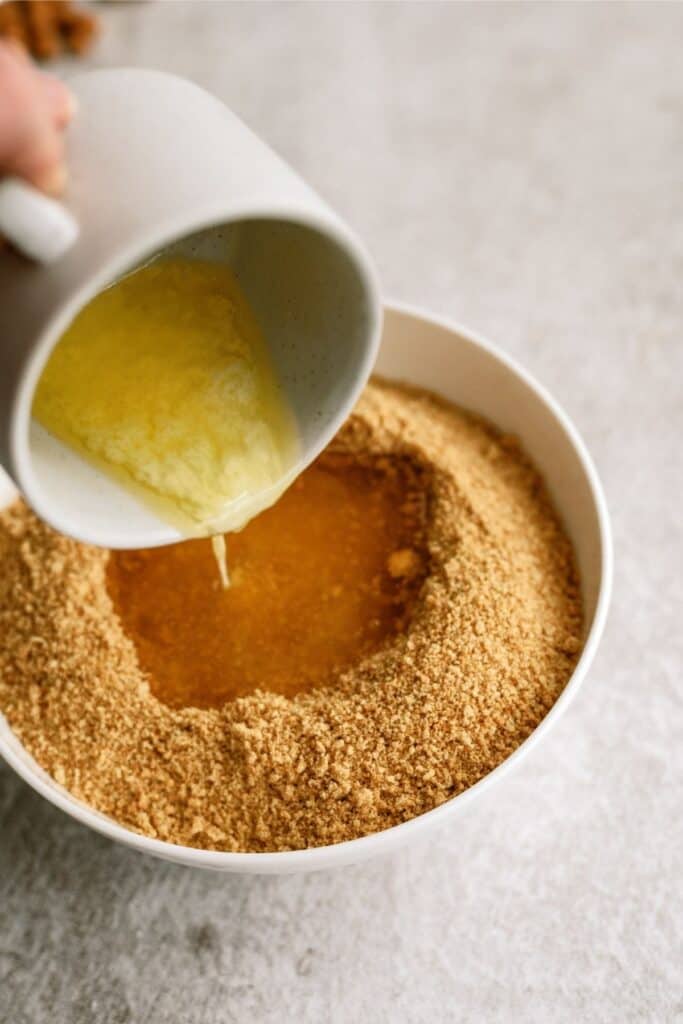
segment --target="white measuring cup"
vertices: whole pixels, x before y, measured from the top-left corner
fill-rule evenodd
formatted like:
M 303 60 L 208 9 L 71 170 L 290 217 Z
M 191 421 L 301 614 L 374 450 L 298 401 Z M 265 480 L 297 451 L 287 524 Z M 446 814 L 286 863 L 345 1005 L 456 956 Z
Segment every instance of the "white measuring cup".
M 22 187 L 0 185 L 0 224 L 34 259 L 7 248 L 0 252 L 0 462 L 34 510 L 55 528 L 82 541 L 113 548 L 154 546 L 177 541 L 182 535 L 129 492 L 40 427 L 31 417 L 32 396 L 50 351 L 76 314 L 93 296 L 132 267 L 170 248 L 189 257 L 225 262 L 233 269 L 262 328 L 275 368 L 297 420 L 301 442 L 301 457 L 288 475 L 295 476 L 321 452 L 350 412 L 374 364 L 381 328 L 381 308 L 375 274 L 364 247 L 329 207 L 273 152 L 218 100 L 188 81 L 157 71 L 121 69 L 87 72 L 69 82 L 79 101 L 79 113 L 68 134 L 70 178 L 61 226 L 59 208 L 46 216 L 46 199 Z

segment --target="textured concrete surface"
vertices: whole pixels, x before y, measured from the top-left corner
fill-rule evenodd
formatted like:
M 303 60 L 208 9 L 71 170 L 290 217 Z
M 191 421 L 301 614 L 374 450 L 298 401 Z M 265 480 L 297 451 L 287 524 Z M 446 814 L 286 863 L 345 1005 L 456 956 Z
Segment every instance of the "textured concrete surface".
M 298 167 L 363 234 L 377 259 L 387 294 L 447 313 L 487 333 L 530 368 L 562 400 L 589 444 L 605 482 L 616 531 L 616 589 L 605 642 L 581 694 L 551 736 L 511 777 L 434 839 L 385 860 L 331 874 L 273 879 L 208 876 L 150 861 L 92 835 L 43 802 L 5 769 L 0 774 L 0 1020 L 14 1024 L 305 1022 L 665 1022 L 683 1020 L 682 828 L 681 585 L 680 480 L 683 277 L 683 66 L 680 55 L 682 5 L 300 5 L 171 3 L 103 6 L 105 32 L 93 63 L 151 65 L 188 75 L 215 91 Z

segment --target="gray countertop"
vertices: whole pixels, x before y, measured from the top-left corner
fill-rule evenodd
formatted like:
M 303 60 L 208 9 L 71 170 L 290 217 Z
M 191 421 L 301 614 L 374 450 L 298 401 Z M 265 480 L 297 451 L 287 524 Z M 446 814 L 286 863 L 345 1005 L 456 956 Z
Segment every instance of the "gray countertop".
M 232 4 L 180 3 L 102 5 L 103 36 L 89 64 L 146 65 L 182 73 L 214 91 L 300 170 L 364 236 L 378 263 L 386 294 L 452 316 L 485 333 L 535 373 L 562 402 L 587 441 L 606 486 L 616 541 L 615 596 L 604 642 L 583 690 L 559 725 L 517 770 L 430 840 L 363 866 L 312 876 L 268 878 L 202 874 L 150 860 L 89 833 L 42 800 L 5 768 L 0 770 L 0 1020 L 5 1024 L 300 1022 L 667 1022 L 683 1019 L 681 630 L 681 496 L 683 257 L 683 5 Z

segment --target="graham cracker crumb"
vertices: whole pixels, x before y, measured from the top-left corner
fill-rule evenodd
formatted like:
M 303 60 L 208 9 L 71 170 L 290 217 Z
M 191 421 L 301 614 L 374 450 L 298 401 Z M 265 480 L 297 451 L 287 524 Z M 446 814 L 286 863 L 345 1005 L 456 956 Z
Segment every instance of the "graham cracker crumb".
M 367 388 L 355 412 L 330 447 L 331 457 L 342 455 L 373 465 L 409 460 L 420 475 L 427 564 L 410 548 L 393 551 L 386 568 L 395 577 L 426 573 L 405 629 L 382 649 L 341 672 L 331 683 L 292 698 L 261 690 L 216 708 L 172 708 L 154 698 L 133 644 L 116 616 L 106 585 L 107 552 L 60 537 L 19 502 L 0 514 L 0 706 L 18 737 L 42 767 L 75 795 L 133 830 L 171 842 L 210 849 L 241 851 L 290 850 L 344 841 L 389 827 L 437 806 L 477 782 L 516 749 L 549 711 L 572 673 L 581 645 L 582 611 L 574 554 L 539 476 L 515 440 L 426 392 L 377 380 Z

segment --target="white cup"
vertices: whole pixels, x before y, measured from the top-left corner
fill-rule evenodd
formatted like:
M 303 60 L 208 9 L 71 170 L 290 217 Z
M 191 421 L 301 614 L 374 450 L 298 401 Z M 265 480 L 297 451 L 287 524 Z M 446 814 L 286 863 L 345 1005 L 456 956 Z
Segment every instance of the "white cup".
M 0 253 L 0 462 L 37 513 L 58 530 L 87 542 L 114 548 L 158 545 L 176 541 L 181 535 L 116 483 L 52 437 L 30 418 L 34 390 L 50 351 L 75 315 L 93 296 L 127 270 L 158 252 L 177 245 L 186 255 L 223 261 L 232 267 L 263 329 L 277 372 L 295 414 L 302 441 L 298 472 L 319 454 L 348 415 L 372 369 L 381 331 L 381 308 L 375 274 L 363 246 L 327 205 L 275 154 L 216 99 L 188 81 L 156 71 L 121 69 L 85 73 L 70 83 L 79 101 L 79 113 L 69 133 L 70 184 L 63 204 L 79 225 L 78 238 L 57 262 L 38 264 L 7 248 Z M 40 222 L 29 225 L 38 237 L 36 255 L 40 249 Z

